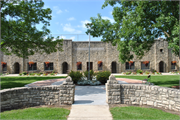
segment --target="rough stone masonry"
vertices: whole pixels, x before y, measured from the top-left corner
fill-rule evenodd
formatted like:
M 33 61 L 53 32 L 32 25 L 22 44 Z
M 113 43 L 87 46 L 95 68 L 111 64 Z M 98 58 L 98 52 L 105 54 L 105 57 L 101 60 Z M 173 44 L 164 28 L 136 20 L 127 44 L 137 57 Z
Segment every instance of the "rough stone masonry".
M 7 110 L 20 108 L 36 106 L 43 105 L 60 105 L 64 104 L 69 105 L 73 104 L 74 100 L 75 86 L 70 76 L 66 78 L 66 80 L 60 85 L 47 86 L 39 87 L 23 87 L 8 89 L 0 90 L 1 96 L 1 109 L 2 111 Z
M 119 84 L 113 75 L 112 74 L 109 78 L 109 79 L 106 84 L 106 102 L 109 104 L 131 104 L 144 105 L 148 105 L 162 108 L 176 111 L 180 111 L 180 90 L 171 88 L 168 88 L 156 86 L 152 86 L 141 84 Z

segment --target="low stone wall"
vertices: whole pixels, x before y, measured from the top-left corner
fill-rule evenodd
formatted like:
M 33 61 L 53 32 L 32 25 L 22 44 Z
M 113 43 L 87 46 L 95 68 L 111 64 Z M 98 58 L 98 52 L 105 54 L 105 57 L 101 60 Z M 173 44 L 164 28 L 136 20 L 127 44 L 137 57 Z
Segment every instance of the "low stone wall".
M 72 81 L 71 77 L 67 77 L 66 80 L 67 81 L 64 81 L 62 85 L 45 86 L 41 87 L 24 87 L 8 89 L 0 90 L 1 96 L 1 109 L 2 111 L 6 110 L 15 109 L 19 108 L 36 106 L 43 105 L 58 105 L 65 104 L 69 105 L 73 104 L 74 100 L 75 86 Z
M 162 108 L 176 111 L 180 111 L 180 90 L 171 88 L 168 88 L 156 86 L 152 86 L 140 84 L 119 84 L 113 75 L 112 74 L 109 78 L 109 79 L 106 84 L 106 102 L 109 104 L 131 104 L 144 105 L 148 105 Z

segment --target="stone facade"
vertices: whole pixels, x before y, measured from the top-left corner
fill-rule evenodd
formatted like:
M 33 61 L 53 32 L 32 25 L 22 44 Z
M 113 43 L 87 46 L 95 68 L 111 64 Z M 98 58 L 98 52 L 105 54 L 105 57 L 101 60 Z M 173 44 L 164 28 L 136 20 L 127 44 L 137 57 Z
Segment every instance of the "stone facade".
M 119 62 L 119 53 L 117 50 L 117 44 L 116 46 L 112 46 L 112 44 L 99 41 L 91 41 L 90 46 L 90 62 L 92 62 L 92 69 L 95 71 L 102 71 L 107 70 L 113 72 L 113 68 L 114 69 L 114 73 L 118 73 L 130 71 L 136 71 L 137 69 L 141 69 L 141 63 L 144 61 L 150 61 L 150 65 L 149 69 L 144 69 L 144 71 L 149 71 L 154 69 L 158 71 L 162 72 L 166 72 L 175 71 L 179 69 L 179 58 L 173 54 L 172 53 L 170 49 L 168 49 L 168 43 L 162 39 L 157 39 L 153 45 L 149 52 L 147 52 L 143 58 L 139 60 L 136 56 L 131 60 L 134 62 L 134 69 L 126 69 L 126 65 Z M 76 63 L 78 62 L 82 62 L 82 69 L 78 71 L 83 71 L 87 70 L 87 63 L 89 60 L 89 42 L 87 41 L 83 41 L 79 42 L 70 40 L 64 40 L 63 43 L 63 52 L 57 51 L 59 52 L 48 54 L 50 55 L 44 54 L 41 55 L 37 53 L 36 54 L 31 56 L 27 59 L 20 58 L 14 55 L 8 56 L 10 55 L 5 55 L 1 54 L 1 61 L 6 62 L 7 64 L 7 71 L 10 73 L 16 73 L 15 71 L 21 72 L 26 71 L 28 71 L 28 62 L 31 61 L 35 62 L 37 65 L 37 69 L 29 72 L 50 72 L 54 71 L 60 73 L 60 74 L 65 73 L 70 70 L 77 71 L 77 68 Z M 53 70 L 46 70 L 44 68 L 44 62 L 48 62 L 46 61 L 54 63 L 53 64 Z M 101 60 L 103 64 L 102 70 L 98 70 L 98 66 L 97 62 Z M 173 61 L 177 61 L 175 69 L 171 69 L 171 62 Z M 163 69 L 160 71 L 160 67 Z M 162 62 L 161 66 L 160 63 L 160 62 Z M 65 67 L 64 65 L 63 63 L 65 63 Z M 19 69 L 16 68 L 19 67 Z M 65 70 L 65 72 L 62 71 Z
M 64 81 L 62 85 L 45 86 L 41 87 L 23 87 L 8 89 L 0 90 L 1 98 L 1 109 L 2 111 L 6 110 L 15 109 L 19 108 L 36 106 L 43 105 L 59 105 L 63 104 L 72 105 L 74 101 L 75 87 L 71 78 L 72 77 L 68 77 L 67 76 L 66 81 Z
M 180 90 L 171 88 L 168 88 L 156 86 L 152 86 L 140 84 L 119 84 L 113 75 L 112 74 L 109 78 L 109 79 L 106 84 L 106 102 L 109 104 L 131 104 L 144 105 L 148 105 L 162 108 L 176 111 L 180 111 Z

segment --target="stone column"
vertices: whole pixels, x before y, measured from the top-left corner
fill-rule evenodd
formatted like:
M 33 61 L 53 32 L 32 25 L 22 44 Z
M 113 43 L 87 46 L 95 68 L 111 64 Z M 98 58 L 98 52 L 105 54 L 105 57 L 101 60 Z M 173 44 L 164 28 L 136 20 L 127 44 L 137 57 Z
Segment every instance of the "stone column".
M 118 84 L 118 82 L 114 76 L 114 75 L 111 74 L 109 77 L 109 79 L 106 84 L 106 102 L 109 104 L 120 104 L 121 103 L 120 96 L 120 84 Z
M 74 102 L 74 97 L 75 89 L 75 85 L 74 85 L 71 77 L 69 76 L 68 76 L 65 81 L 64 81 L 62 85 L 60 85 L 60 93 L 59 100 L 59 104 L 65 104 L 72 105 Z

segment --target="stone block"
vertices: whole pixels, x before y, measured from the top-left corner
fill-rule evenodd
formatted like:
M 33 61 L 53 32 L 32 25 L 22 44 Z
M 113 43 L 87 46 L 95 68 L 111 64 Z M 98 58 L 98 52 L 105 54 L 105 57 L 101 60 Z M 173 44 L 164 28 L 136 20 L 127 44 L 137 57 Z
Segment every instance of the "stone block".
M 66 82 L 73 82 L 71 77 L 69 75 L 66 79 Z

